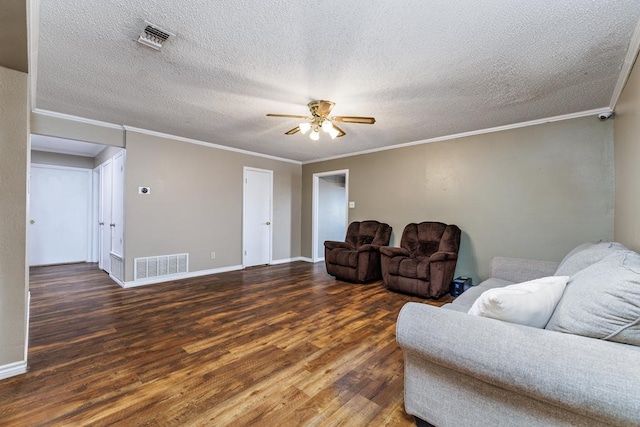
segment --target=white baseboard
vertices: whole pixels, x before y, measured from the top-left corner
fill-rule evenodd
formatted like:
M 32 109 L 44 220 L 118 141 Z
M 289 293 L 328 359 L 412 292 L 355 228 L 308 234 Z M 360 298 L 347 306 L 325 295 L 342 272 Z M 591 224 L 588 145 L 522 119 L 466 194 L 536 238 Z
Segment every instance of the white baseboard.
M 0 367 L 0 380 L 11 377 L 23 374 L 27 372 L 27 361 L 19 361 L 21 362 L 16 362 L 1 366 Z
M 132 281 L 124 282 L 112 275 L 109 275 L 111 279 L 124 288 L 131 288 L 135 287 L 161 283 L 177 280 L 215 274 L 232 271 L 242 270 L 244 267 L 241 265 L 234 265 L 236 266 L 231 266 L 185 273 L 176 274 L 144 279 Z M 272 260 L 270 265 L 275 265 L 288 263 L 298 261 L 313 263 L 312 258 L 302 257 L 294 257 L 286 259 Z
M 299 261 L 303 261 L 308 262 L 310 259 L 302 257 L 294 257 L 292 258 L 273 260 L 271 261 L 270 265 L 275 265 L 282 264 Z
M 112 277 L 122 288 L 131 288 L 135 287 L 161 283 L 177 280 L 209 275 L 232 271 L 235 271 L 243 269 L 242 265 L 238 265 L 232 266 L 206 270 L 202 270 L 191 272 L 169 275 L 126 282 L 122 282 Z

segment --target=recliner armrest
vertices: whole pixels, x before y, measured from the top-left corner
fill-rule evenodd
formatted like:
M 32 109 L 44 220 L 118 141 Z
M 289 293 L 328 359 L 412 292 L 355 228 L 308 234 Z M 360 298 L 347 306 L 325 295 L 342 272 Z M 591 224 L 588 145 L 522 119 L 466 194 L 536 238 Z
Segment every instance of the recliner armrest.
M 381 254 L 382 254 L 389 257 L 402 256 L 409 256 L 410 254 L 408 250 L 404 248 L 398 247 L 381 246 L 379 249 Z
M 398 343 L 405 353 L 405 363 L 432 363 L 452 370 L 451 376 L 458 372 L 500 387 L 612 425 L 637 425 L 640 402 L 640 371 L 637 367 L 640 359 L 640 348 L 634 346 L 504 322 L 419 303 L 407 303 L 402 308 L 398 318 L 396 335 Z
M 432 254 L 429 258 L 429 262 L 443 261 L 452 260 L 457 260 L 458 258 L 458 254 L 454 252 L 447 252 L 441 251 L 443 252 L 436 252 Z
M 362 245 L 356 250 L 359 252 L 379 252 L 380 246 L 381 245 L 365 244 L 363 245 Z
M 330 241 L 325 241 L 324 244 L 325 248 L 330 249 L 342 248 L 347 249 L 353 249 L 351 245 L 347 244 L 346 242 Z

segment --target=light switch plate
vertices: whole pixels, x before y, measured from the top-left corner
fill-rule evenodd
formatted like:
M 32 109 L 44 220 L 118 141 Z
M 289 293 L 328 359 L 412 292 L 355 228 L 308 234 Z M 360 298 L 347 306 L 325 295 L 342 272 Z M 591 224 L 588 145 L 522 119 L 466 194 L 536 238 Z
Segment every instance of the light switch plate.
M 349 205 L 348 203 L 349 208 L 355 208 L 355 202 L 353 201 L 349 201 Z

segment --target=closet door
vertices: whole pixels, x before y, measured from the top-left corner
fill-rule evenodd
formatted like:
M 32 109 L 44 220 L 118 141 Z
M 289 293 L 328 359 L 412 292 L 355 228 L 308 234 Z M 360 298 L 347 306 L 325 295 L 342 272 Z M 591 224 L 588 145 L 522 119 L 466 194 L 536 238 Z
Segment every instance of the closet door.
M 99 267 L 110 274 L 111 229 L 112 191 L 112 182 L 113 178 L 112 171 L 112 162 L 109 160 L 101 165 L 100 182 L 100 189 L 99 226 L 100 244 Z
M 110 223 L 111 233 L 111 251 L 120 258 L 124 258 L 124 176 L 125 152 L 121 153 L 113 157 L 113 173 L 111 221 Z

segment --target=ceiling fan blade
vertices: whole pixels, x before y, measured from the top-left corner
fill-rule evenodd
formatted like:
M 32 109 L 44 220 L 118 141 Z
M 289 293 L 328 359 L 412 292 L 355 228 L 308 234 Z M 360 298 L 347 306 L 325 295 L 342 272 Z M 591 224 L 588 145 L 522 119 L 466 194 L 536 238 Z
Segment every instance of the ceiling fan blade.
M 300 131 L 300 130 L 299 126 L 296 126 L 296 127 L 289 130 L 290 131 L 285 132 L 285 135 L 292 135 Z
M 303 119 L 309 119 L 309 117 L 308 116 L 298 115 L 278 114 L 274 114 L 270 113 L 265 116 L 274 117 L 292 118 Z
M 337 138 L 341 137 L 347 134 L 339 127 L 334 123 L 333 126 L 335 129 L 339 131 L 339 134 L 335 137 Z
M 339 122 L 347 123 L 370 124 L 374 124 L 376 120 L 375 119 L 374 117 L 370 117 L 348 116 L 336 116 L 331 118 L 331 120 Z

